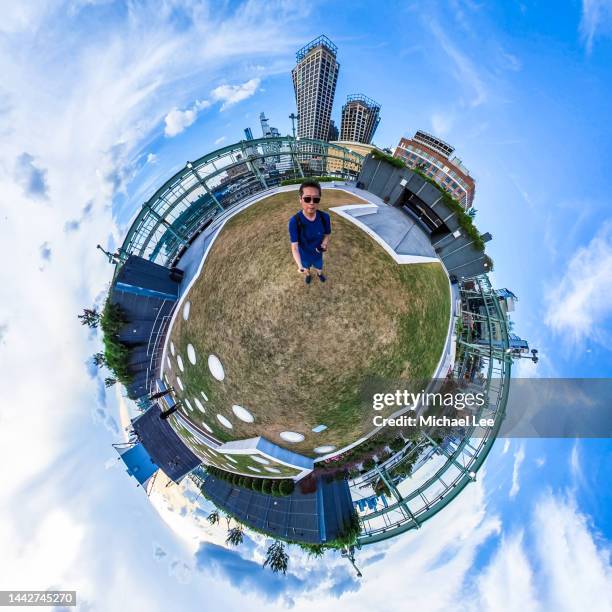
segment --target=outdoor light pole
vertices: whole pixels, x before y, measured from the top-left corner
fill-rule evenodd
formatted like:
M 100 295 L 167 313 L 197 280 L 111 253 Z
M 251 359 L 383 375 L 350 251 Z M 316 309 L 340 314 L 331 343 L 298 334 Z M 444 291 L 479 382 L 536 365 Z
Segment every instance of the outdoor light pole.
M 358 578 L 362 578 L 362 574 L 357 566 L 356 567 L 354 552 L 354 546 L 349 546 L 349 547 L 342 549 L 341 555 L 346 558 L 347 558 L 355 570 Z
M 297 115 L 292 112 L 289 116 L 289 117 L 292 121 L 292 131 L 293 137 L 295 140 L 295 120 L 297 120 L 299 119 L 299 115 Z
M 507 353 L 511 354 L 512 358 L 517 359 L 527 359 L 532 360 L 534 364 L 538 363 L 539 359 L 538 354 L 538 349 L 531 349 L 531 356 L 513 353 L 511 348 L 506 350 Z
M 109 263 L 113 264 L 117 263 L 118 257 L 119 257 L 118 253 L 113 254 L 106 250 L 99 244 L 95 247 L 104 253 L 108 259 Z

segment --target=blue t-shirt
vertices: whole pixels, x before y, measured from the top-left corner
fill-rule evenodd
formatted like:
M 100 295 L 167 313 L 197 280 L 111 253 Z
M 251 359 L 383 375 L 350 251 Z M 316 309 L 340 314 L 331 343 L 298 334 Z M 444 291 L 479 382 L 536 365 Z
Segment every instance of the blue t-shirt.
M 331 224 L 330 215 L 322 211 L 317 211 L 315 220 L 311 221 L 306 218 L 301 210 L 298 214 L 300 216 L 301 228 L 298 228 L 298 223 L 296 219 L 296 215 L 292 216 L 289 222 L 289 229 L 290 241 L 293 243 L 298 242 L 300 251 L 310 255 L 317 254 L 316 249 L 320 246 L 325 234 L 331 234 Z

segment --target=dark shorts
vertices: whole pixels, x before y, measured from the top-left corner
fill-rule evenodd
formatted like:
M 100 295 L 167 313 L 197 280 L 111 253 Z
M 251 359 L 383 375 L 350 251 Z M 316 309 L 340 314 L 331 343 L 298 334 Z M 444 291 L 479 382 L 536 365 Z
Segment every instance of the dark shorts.
M 323 268 L 323 253 L 304 253 L 300 251 L 300 255 L 303 268 L 308 268 L 313 267 L 320 270 Z

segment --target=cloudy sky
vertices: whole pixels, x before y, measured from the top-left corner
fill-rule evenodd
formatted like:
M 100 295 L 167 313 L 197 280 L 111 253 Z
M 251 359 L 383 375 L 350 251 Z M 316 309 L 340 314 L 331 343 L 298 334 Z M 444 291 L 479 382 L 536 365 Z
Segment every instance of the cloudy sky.
M 298 48 L 323 32 L 339 46 L 340 73 L 333 116 L 337 120 L 346 94 L 363 93 L 382 103 L 382 120 L 374 142 L 392 147 L 420 127 L 450 141 L 477 180 L 477 225 L 493 234 L 494 283 L 513 289 L 520 298 L 514 329 L 542 352 L 539 366 L 520 364 L 518 376 L 609 377 L 612 369 L 612 212 L 610 199 L 612 7 L 608 0 L 559 3 L 450 1 L 446 3 L 374 2 L 138 2 L 33 0 L 26 3 L 4 2 L 0 24 L 0 237 L 1 248 L 0 358 L 3 400 L 0 410 L 0 589 L 60 587 L 79 591 L 80 610 L 265 609 L 375 610 L 409 605 L 434 610 L 454 608 L 460 597 L 468 610 L 612 610 L 612 495 L 609 489 L 612 445 L 609 440 L 499 440 L 477 482 L 420 531 L 358 553 L 365 577 L 358 583 L 347 564 L 333 554 L 322 564 L 291 551 L 290 573 L 282 579 L 260 568 L 266 541 L 253 534 L 237 552 L 223 547 L 223 534 L 204 523 L 206 508 L 192 491 L 165 491 L 150 501 L 118 465 L 111 444 L 122 439 L 118 397 L 107 391 L 87 360 L 100 346 L 100 338 L 78 325 L 77 312 L 103 297 L 113 271 L 94 245 L 119 245 L 132 216 L 155 188 L 189 160 L 242 138 L 245 126 L 260 136 L 259 113 L 263 110 L 283 135 L 290 132 L 289 114 L 295 110 L 290 74 Z

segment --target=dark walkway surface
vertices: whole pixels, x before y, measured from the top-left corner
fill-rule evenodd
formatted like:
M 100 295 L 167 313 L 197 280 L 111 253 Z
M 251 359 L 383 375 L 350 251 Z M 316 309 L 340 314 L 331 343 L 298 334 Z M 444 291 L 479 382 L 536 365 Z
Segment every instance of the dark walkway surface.
M 241 488 L 210 475 L 206 477 L 203 487 L 204 491 L 219 509 L 228 511 L 246 525 L 271 535 L 306 543 L 316 544 L 332 540 L 339 536 L 348 525 L 353 511 L 348 485 L 346 481 L 335 481 L 328 483 L 319 482 L 316 493 L 301 493 L 298 484 L 291 496 L 277 497 Z
M 133 428 L 139 439 L 155 464 L 172 480 L 177 482 L 202 462 L 183 442 L 167 421 L 160 418 L 161 411 L 158 403 L 154 405 L 133 421 Z

